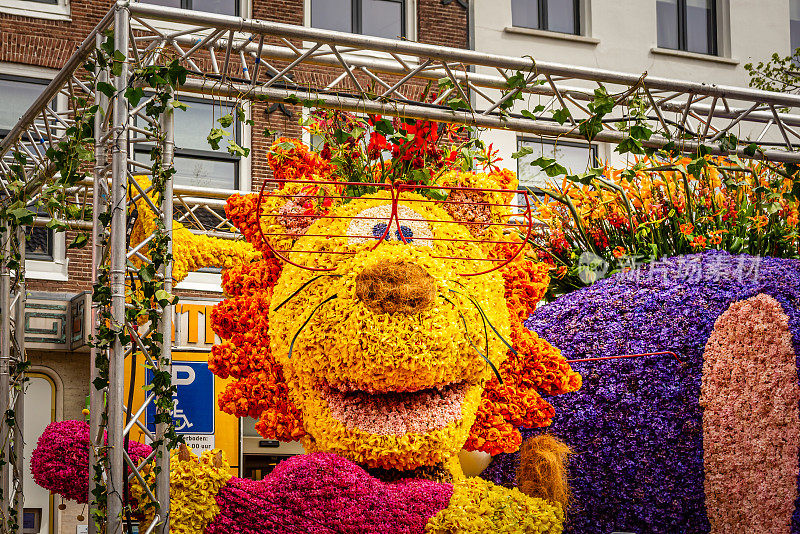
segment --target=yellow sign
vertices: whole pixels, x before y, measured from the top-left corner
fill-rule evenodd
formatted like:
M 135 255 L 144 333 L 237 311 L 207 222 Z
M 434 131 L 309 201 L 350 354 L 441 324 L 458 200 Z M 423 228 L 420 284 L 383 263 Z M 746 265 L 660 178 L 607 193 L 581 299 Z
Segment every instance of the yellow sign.
M 175 316 L 173 332 L 173 346 L 179 348 L 188 348 L 195 349 L 200 348 L 209 349 L 220 340 L 214 334 L 211 324 L 211 310 L 217 302 L 211 301 L 199 301 L 183 300 L 175 305 Z
M 179 434 L 183 435 L 188 445 L 198 454 L 204 450 L 213 448 L 222 449 L 227 456 L 233 475 L 239 474 L 239 423 L 238 418 L 222 412 L 219 408 L 216 400 L 231 379 L 222 379 L 209 373 L 207 369 L 208 352 L 182 352 L 173 352 L 173 383 L 177 384 L 178 394 L 173 400 L 173 421 Z M 144 367 L 144 357 L 140 354 L 136 354 L 136 379 L 133 392 L 133 407 L 141 406 L 149 392 L 143 389 L 149 370 Z M 131 438 L 144 443 L 151 441 L 147 433 L 153 431 L 153 410 L 146 410 L 131 431 Z M 131 375 L 131 356 L 126 361 L 126 377 Z

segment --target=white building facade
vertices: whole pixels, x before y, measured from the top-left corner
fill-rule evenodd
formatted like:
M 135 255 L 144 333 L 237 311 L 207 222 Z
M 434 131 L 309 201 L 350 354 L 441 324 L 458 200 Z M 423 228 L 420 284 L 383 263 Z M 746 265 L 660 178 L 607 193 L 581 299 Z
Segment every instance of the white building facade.
M 800 0 L 475 0 L 471 3 L 470 22 L 472 47 L 477 51 L 510 56 L 531 56 L 534 60 L 581 66 L 635 74 L 641 74 L 720 85 L 748 86 L 750 78 L 743 65 L 768 60 L 775 53 L 787 57 L 800 43 Z M 622 163 L 625 157 L 614 153 L 612 146 L 576 141 L 546 139 L 498 130 L 482 132 L 481 137 L 487 144 L 492 143 L 503 159 L 502 165 L 519 172 L 521 186 L 543 185 L 544 175 L 526 163 L 540 155 L 554 156 L 573 172 L 582 172 L 592 161 Z M 532 109 L 538 104 L 546 104 L 550 98 L 532 96 L 514 110 Z M 519 162 L 510 158 L 522 145 L 534 148 L 534 153 Z M 740 132 L 743 139 L 750 132 Z

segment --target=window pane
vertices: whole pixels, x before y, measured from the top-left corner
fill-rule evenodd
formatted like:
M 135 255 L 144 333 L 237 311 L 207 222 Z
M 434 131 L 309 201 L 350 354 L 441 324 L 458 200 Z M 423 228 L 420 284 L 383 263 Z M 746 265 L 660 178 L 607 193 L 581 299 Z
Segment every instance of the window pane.
M 511 0 L 512 14 L 512 25 L 516 27 L 521 27 L 539 29 L 540 27 L 538 12 L 538 0 Z
M 311 11 L 311 23 L 312 27 L 346 32 L 353 32 L 352 19 L 352 0 L 312 0 Z
M 52 231 L 47 228 L 41 227 L 26 227 L 25 232 L 27 237 L 26 244 L 26 255 L 27 259 L 44 260 L 50 261 L 53 259 L 52 242 Z
M 589 146 L 579 146 L 567 145 L 562 143 L 554 144 L 550 142 L 542 141 L 523 140 L 518 143 L 518 148 L 529 147 L 533 149 L 532 153 L 518 159 L 518 178 L 520 187 L 546 187 L 548 177 L 539 167 L 531 166 L 530 163 L 540 157 L 555 158 L 558 163 L 564 166 L 572 173 L 579 173 L 585 171 L 588 165 L 595 162 L 590 160 L 594 146 L 591 151 Z
M 174 164 L 176 171 L 173 179 L 176 184 L 199 187 L 233 190 L 236 189 L 236 181 L 237 163 L 233 160 L 216 160 L 186 156 L 175 154 Z M 144 158 L 149 159 L 149 155 L 143 154 Z
M 18 121 L 21 116 L 31 105 L 34 101 L 43 91 L 47 85 L 23 81 L 4 79 L 0 78 L 0 110 L 0 130 L 10 130 Z
M 678 34 L 678 0 L 657 0 L 657 38 L 658 46 L 664 48 L 675 49 L 679 49 Z
M 181 0 L 138 0 L 144 3 L 162 6 L 168 7 L 181 8 Z
M 547 0 L 547 12 L 548 24 L 547 29 L 551 31 L 573 34 L 577 33 L 576 30 L 576 21 L 575 4 L 574 0 Z
M 791 52 L 793 53 L 800 45 L 800 0 L 791 0 L 790 5 L 790 26 Z
M 218 103 L 214 104 L 203 102 L 190 102 L 185 102 L 188 107 L 185 111 L 175 110 L 175 142 L 176 148 L 199 150 L 212 150 L 208 143 L 207 138 L 212 127 L 222 128 L 217 119 L 227 114 L 231 114 L 235 117 L 234 111 L 229 107 Z M 236 140 L 236 130 L 235 123 L 225 129 L 230 135 L 219 144 L 222 151 L 227 145 L 227 139 Z
M 237 9 L 236 9 L 238 0 L 191 0 L 191 6 L 193 10 L 218 14 L 228 15 L 237 16 Z
M 713 21 L 712 2 L 715 0 L 686 0 L 686 8 L 687 26 L 686 30 L 688 51 L 707 54 L 714 53 L 714 49 L 709 47 L 710 38 L 713 36 Z
M 397 38 L 403 36 L 403 3 L 398 1 L 384 0 L 362 0 L 362 34 L 388 38 Z

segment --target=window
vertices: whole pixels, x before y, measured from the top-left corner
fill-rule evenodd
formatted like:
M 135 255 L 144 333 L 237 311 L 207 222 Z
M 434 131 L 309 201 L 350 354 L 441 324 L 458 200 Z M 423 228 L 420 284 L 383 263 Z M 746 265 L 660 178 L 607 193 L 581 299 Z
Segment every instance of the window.
M 68 0 L 0 0 L 0 13 L 52 20 L 70 21 L 70 12 L 68 4 Z
M 221 127 L 216 120 L 229 113 L 235 116 L 235 110 L 223 103 L 181 98 L 181 102 L 185 103 L 188 107 L 185 111 L 175 110 L 175 141 L 174 164 L 176 171 L 174 183 L 181 185 L 218 189 L 235 190 L 239 188 L 239 175 L 240 157 L 229 155 L 225 149 L 228 139 L 240 144 L 242 126 L 236 121 L 229 127 L 225 129 L 228 135 L 221 143 L 219 150 L 213 150 L 207 141 L 207 137 L 212 127 Z M 149 146 L 136 145 L 135 160 L 150 165 Z
M 38 96 L 42 93 L 49 81 L 42 79 L 5 75 L 0 75 L 0 94 L 4 95 L 0 103 L 0 140 L 7 135 L 25 111 L 31 106 Z M 52 230 L 41 227 L 30 227 L 25 229 L 27 237 L 26 246 L 26 258 L 34 260 L 52 261 L 54 257 L 54 236 Z M 31 153 L 36 153 L 35 149 L 30 148 Z
M 193 10 L 223 15 L 240 16 L 239 0 L 139 0 L 145 3 L 169 7 Z
M 791 0 L 790 5 L 790 33 L 791 53 L 793 54 L 795 50 L 800 47 L 800 0 Z
M 579 35 L 581 31 L 580 18 L 580 0 L 511 0 L 513 26 L 527 28 L 545 30 L 556 32 Z
M 408 37 L 406 33 L 406 0 L 311 0 L 311 27 L 388 38 Z
M 558 163 L 564 166 L 572 173 L 579 173 L 584 171 L 588 165 L 594 166 L 598 164 L 598 148 L 596 144 L 589 145 L 581 143 L 562 141 L 555 142 L 544 139 L 520 138 L 518 142 L 518 150 L 527 147 L 533 149 L 533 152 L 517 160 L 518 169 L 517 174 L 519 182 L 519 189 L 537 193 L 542 188 L 547 186 L 548 177 L 539 167 L 531 166 L 531 162 L 543 156 L 556 159 Z M 520 195 L 516 202 L 520 205 L 524 205 L 525 200 Z
M 712 55 L 717 55 L 716 6 L 716 0 L 657 0 L 658 47 Z

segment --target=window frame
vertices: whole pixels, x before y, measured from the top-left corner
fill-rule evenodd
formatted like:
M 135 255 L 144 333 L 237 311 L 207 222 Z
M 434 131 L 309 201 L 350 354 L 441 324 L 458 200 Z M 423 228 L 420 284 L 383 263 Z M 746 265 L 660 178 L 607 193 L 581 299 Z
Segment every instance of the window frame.
M 250 174 L 252 151 L 252 127 L 242 121 L 234 120 L 234 134 L 240 146 L 251 148 L 249 157 L 231 156 L 222 147 L 218 152 L 209 148 L 205 150 L 175 148 L 175 156 L 187 156 L 195 158 L 222 161 L 233 161 L 235 170 L 234 181 L 234 190 L 244 194 L 251 191 L 251 178 Z M 221 280 L 221 274 L 217 268 L 213 267 L 190 273 L 180 282 L 175 286 L 179 290 L 202 291 L 212 293 L 222 293 Z M 178 97 L 180 101 L 188 104 L 199 103 L 217 106 L 224 105 L 234 105 L 234 101 L 223 99 L 203 99 L 196 96 L 179 93 Z M 250 104 L 245 103 L 243 108 L 245 113 L 245 119 L 252 118 L 253 110 Z M 176 111 L 176 120 L 180 120 L 181 111 Z M 140 151 L 147 154 L 149 149 Z M 206 188 L 210 191 L 217 188 Z
M 66 256 L 66 232 L 58 232 L 48 229 L 48 249 L 46 254 L 41 254 L 26 252 L 26 276 L 33 279 L 43 279 L 63 281 L 68 280 L 68 260 Z M 6 80 L 46 86 L 51 82 L 51 78 L 43 71 L 25 68 L 21 69 L 19 65 L 0 64 L 0 80 Z M 9 134 L 11 130 L 0 127 L 0 139 Z M 55 97 L 54 109 L 59 110 L 59 97 Z M 6 68 L 10 68 L 13 72 L 6 72 Z
M 0 13 L 50 20 L 71 21 L 70 0 L 58 0 L 54 3 L 38 2 L 34 0 L 0 0 Z
M 796 22 L 800 23 L 800 18 L 796 19 L 792 19 L 792 3 L 799 1 L 797 0 L 790 0 L 789 7 L 789 36 L 790 48 L 789 55 L 793 56 L 798 48 L 800 48 L 800 35 L 797 35 L 797 40 L 793 39 L 794 35 L 793 34 L 792 22 Z M 793 41 L 799 45 L 796 47 L 792 47 Z
M 352 17 L 351 15 L 352 34 L 365 35 L 363 32 L 363 11 L 362 6 L 364 0 L 351 0 Z M 401 19 L 400 23 L 401 29 L 401 34 L 397 39 L 407 39 L 412 40 L 409 36 L 409 26 L 408 22 L 409 14 L 408 10 L 410 4 L 409 0 L 382 0 L 400 4 L 401 10 Z M 307 5 L 308 10 L 307 25 L 312 28 L 312 13 L 314 2 L 319 0 L 308 0 Z
M 51 79 L 32 76 L 28 76 L 21 74 L 8 74 L 0 71 L 0 80 L 5 80 L 17 82 L 28 83 L 46 86 L 50 83 Z M 5 129 L 0 126 L 0 140 L 10 133 L 11 129 Z M 22 110 L 23 113 L 27 110 Z M 1 64 L 0 68 L 2 68 Z
M 217 14 L 216 13 L 208 11 L 195 10 L 192 6 L 193 0 L 180 0 L 180 9 L 184 9 L 196 11 L 203 13 Z M 241 16 L 242 8 L 240 0 L 232 0 L 234 4 L 235 8 L 235 13 L 232 15 L 225 15 L 228 16 L 234 16 L 239 17 Z M 150 2 L 144 1 L 141 3 L 148 3 Z
M 717 0 L 710 0 L 711 14 L 707 23 L 707 52 L 698 52 L 688 50 L 688 35 L 687 0 L 676 0 L 677 6 L 677 36 L 678 46 L 673 50 L 678 50 L 683 52 L 715 56 L 720 56 L 719 32 L 718 28 L 719 18 L 719 8 Z M 657 37 L 658 46 L 667 49 L 673 49 L 661 45 Z
M 224 149 L 217 150 L 207 149 L 188 149 L 175 146 L 174 151 L 174 156 L 178 157 L 214 161 L 232 162 L 234 166 L 234 182 L 231 190 L 242 191 L 242 174 L 245 158 L 228 154 Z M 179 95 L 180 102 L 190 105 L 194 103 L 218 106 L 228 103 L 233 104 L 235 102 L 216 99 L 205 99 L 194 96 L 181 95 Z M 234 119 L 234 141 L 244 147 L 244 126 L 239 120 Z M 134 145 L 134 159 L 136 154 L 149 154 L 152 147 L 146 143 Z M 217 190 L 220 188 L 198 186 L 210 190 Z M 180 111 L 176 111 L 176 120 L 180 120 Z
M 572 0 L 573 4 L 573 32 L 569 33 L 548 29 L 549 22 L 548 17 L 548 0 L 531 0 L 537 2 L 537 11 L 539 23 L 537 28 L 533 28 L 515 24 L 513 18 L 513 10 L 512 13 L 512 27 L 519 28 L 524 28 L 543 31 L 549 31 L 555 33 L 562 33 L 566 35 L 582 35 L 582 25 L 583 19 L 581 10 L 582 0 Z

